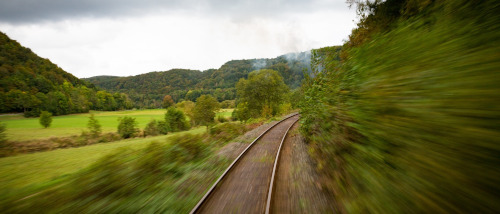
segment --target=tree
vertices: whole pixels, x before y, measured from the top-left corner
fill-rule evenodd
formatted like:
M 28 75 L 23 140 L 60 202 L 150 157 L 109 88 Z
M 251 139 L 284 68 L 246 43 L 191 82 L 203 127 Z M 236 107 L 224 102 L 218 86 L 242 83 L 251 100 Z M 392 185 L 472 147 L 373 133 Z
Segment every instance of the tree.
M 173 132 L 185 130 L 189 129 L 189 124 L 183 112 L 180 110 L 173 107 L 169 107 L 165 115 L 165 122 L 166 130 L 169 132 Z
M 175 104 L 171 96 L 169 95 L 165 95 L 163 99 L 163 100 L 162 104 L 163 108 L 167 109 Z
M 51 125 L 52 119 L 52 113 L 46 111 L 42 111 L 40 115 L 39 121 L 41 125 L 45 128 L 47 128 Z
M 189 90 L 185 96 L 186 101 L 187 100 L 194 101 L 201 95 L 201 90 Z
M 248 104 L 245 102 L 240 102 L 237 106 L 232 113 L 232 118 L 235 119 L 242 121 L 246 121 L 246 120 L 250 119 L 250 115 L 248 107 Z
M 101 126 L 98 121 L 99 120 L 95 119 L 94 114 L 91 114 L 90 118 L 89 116 L 89 120 L 87 126 L 89 129 L 91 134 L 94 138 L 99 136 L 102 132 Z
M 216 113 L 220 108 L 219 104 L 215 98 L 209 95 L 201 95 L 196 101 L 196 103 L 194 109 L 194 118 L 193 118 L 196 122 L 198 124 L 204 125 L 208 125 L 214 122 L 214 118 L 216 114 Z
M 284 82 L 282 77 L 276 70 L 264 69 L 251 72 L 248 76 L 248 79 L 240 79 L 236 86 L 238 97 L 238 107 L 236 110 L 235 116 L 240 119 L 252 117 L 275 115 L 280 112 L 280 105 L 286 101 L 289 90 L 288 86 Z
M 191 101 L 183 101 L 181 102 L 176 104 L 176 107 L 182 110 L 186 116 L 190 118 L 191 124 L 194 125 L 194 111 L 193 113 L 194 109 L 195 103 Z
M 139 130 L 138 131 L 136 119 L 131 117 L 125 116 L 124 118 L 120 118 L 119 120 L 120 122 L 118 126 L 118 131 L 119 135 L 123 138 L 127 138 L 134 137 Z

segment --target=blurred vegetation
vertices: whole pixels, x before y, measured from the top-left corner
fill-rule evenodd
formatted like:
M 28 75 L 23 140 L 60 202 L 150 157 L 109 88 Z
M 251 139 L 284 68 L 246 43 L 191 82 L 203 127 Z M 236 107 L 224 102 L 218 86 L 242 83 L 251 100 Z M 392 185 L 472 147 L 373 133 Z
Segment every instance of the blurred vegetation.
M 231 162 L 214 154 L 226 142 L 238 136 L 248 129 L 246 125 L 239 123 L 226 123 L 212 127 L 210 134 L 179 134 L 168 138 L 166 142 L 152 142 L 147 146 L 140 149 L 120 149 L 102 158 L 90 166 L 77 172 L 63 176 L 49 182 L 12 191 L 4 191 L 0 198 L 0 211 L 8 213 L 30 213 L 34 212 L 53 213 L 65 213 L 69 212 L 84 213 L 135 213 L 139 212 L 154 213 L 186 213 L 190 211 L 210 186 Z
M 216 139 L 221 142 L 227 142 L 232 139 L 233 139 L 249 130 L 249 126 L 239 122 L 228 122 L 224 123 L 221 123 L 214 126 L 210 127 L 209 132 L 212 138 Z
M 186 133 L 201 134 L 206 132 L 206 128 L 197 128 L 192 130 L 171 134 L 145 138 L 138 138 L 119 140 L 112 143 L 105 143 L 89 145 L 76 148 L 56 149 L 50 151 L 38 152 L 30 154 L 21 154 L 14 156 L 0 158 L 0 174 L 4 175 L 0 177 L 0 186 L 2 187 L 0 195 L 23 192 L 22 189 L 30 186 L 45 186 L 44 183 L 49 182 L 61 176 L 72 174 L 91 165 L 104 156 L 114 152 L 119 148 L 128 148 L 134 150 L 139 150 L 144 148 L 153 141 L 162 142 L 168 142 L 169 138 L 176 135 L 181 135 Z M 72 138 L 67 139 L 78 139 L 78 135 Z M 115 138 L 121 137 L 114 133 Z M 104 133 L 102 136 L 108 135 Z
M 80 135 L 76 135 L 63 137 L 53 137 L 45 139 L 39 139 L 20 141 L 11 141 L 11 140 L 4 142 L 3 146 L 0 146 L 0 157 L 12 156 L 20 154 L 29 153 L 39 152 L 64 148 L 78 147 L 90 145 L 100 143 L 104 143 L 116 141 L 121 140 L 121 136 L 116 133 L 106 133 L 96 136 L 88 132 L 84 131 Z
M 389 0 L 385 1 L 347 1 L 357 6 L 361 21 L 341 50 L 337 46 L 314 51 L 312 58 L 313 74 L 303 84 L 304 98 L 301 104 L 301 130 L 309 142 L 310 150 L 324 176 L 322 182 L 334 195 L 341 212 L 352 213 L 496 213 L 500 208 L 500 143 L 500 107 L 500 72 L 500 2 L 495 0 L 475 1 L 458 0 L 430 1 L 404 0 Z

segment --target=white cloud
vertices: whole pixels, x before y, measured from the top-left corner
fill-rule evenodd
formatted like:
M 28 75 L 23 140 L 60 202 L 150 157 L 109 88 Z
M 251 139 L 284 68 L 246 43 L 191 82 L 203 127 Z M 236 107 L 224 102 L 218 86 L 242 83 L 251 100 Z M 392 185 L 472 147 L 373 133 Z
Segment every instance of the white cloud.
M 355 11 L 322 10 L 314 13 L 285 13 L 275 17 L 257 16 L 240 19 L 225 15 L 209 15 L 180 12 L 159 13 L 143 16 L 119 18 L 76 18 L 59 21 L 28 24 L 0 24 L 0 30 L 41 56 L 50 60 L 77 77 L 89 77 L 99 75 L 113 75 L 126 76 L 155 71 L 160 71 L 176 68 L 199 69 L 219 68 L 224 63 L 232 59 L 268 58 L 291 52 L 304 51 L 325 46 L 340 45 L 345 40 L 354 26 Z

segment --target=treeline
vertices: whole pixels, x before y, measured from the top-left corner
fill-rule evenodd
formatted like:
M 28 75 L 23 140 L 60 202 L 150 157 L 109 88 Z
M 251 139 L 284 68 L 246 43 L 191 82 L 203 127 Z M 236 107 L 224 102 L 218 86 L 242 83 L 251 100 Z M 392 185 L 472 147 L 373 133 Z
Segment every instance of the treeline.
M 341 50 L 337 48 L 324 48 L 313 52 L 313 75 L 304 82 L 304 98 L 301 104 L 301 131 L 307 139 L 312 153 L 323 175 L 323 185 L 334 194 L 340 212 L 349 213 L 496 213 L 500 208 L 500 172 L 497 167 L 500 162 L 500 148 L 498 142 L 500 138 L 500 89 L 498 72 L 500 68 L 500 2 L 493 0 L 476 1 L 456 0 L 430 1 L 408 0 L 365 1 L 350 0 L 350 5 L 357 7 L 361 20 Z
M 51 112 L 55 115 L 61 115 L 73 113 L 82 113 L 91 110 L 115 110 L 133 108 L 131 100 L 124 93 L 116 93 L 112 94 L 105 91 L 98 91 L 95 86 L 85 81 L 81 80 L 66 72 L 48 60 L 38 56 L 28 48 L 23 47 L 17 42 L 11 39 L 5 34 L 0 32 L 0 113 L 22 112 L 27 116 L 38 116 L 42 110 Z
M 135 76 L 125 77 L 103 76 L 94 77 L 86 79 L 97 86 L 109 91 L 123 93 L 127 94 L 134 103 L 134 106 L 138 108 L 160 108 L 165 95 L 170 95 L 175 102 L 188 101 L 194 101 L 202 95 L 210 95 L 216 98 L 220 102 L 226 100 L 235 100 L 237 95 L 235 85 L 242 78 L 247 78 L 249 73 L 255 70 L 264 69 L 269 69 L 276 70 L 282 76 L 285 83 L 293 89 L 299 87 L 304 76 L 304 73 L 310 72 L 310 52 L 289 54 L 270 59 L 233 60 L 226 63 L 218 69 L 212 69 L 204 71 L 180 69 L 174 69 L 162 72 L 152 72 Z

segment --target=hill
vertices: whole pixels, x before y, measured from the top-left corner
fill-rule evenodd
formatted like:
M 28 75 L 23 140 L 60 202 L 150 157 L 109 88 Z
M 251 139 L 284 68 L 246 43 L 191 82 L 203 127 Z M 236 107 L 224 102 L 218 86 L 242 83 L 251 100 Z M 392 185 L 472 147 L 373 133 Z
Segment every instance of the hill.
M 217 98 L 219 101 L 235 99 L 236 95 L 235 85 L 240 78 L 246 78 L 251 71 L 259 69 L 272 69 L 278 71 L 283 77 L 286 84 L 293 89 L 299 87 L 303 78 L 303 72 L 310 72 L 310 56 L 309 52 L 302 52 L 283 55 L 275 58 L 267 59 L 258 59 L 232 60 L 227 62 L 218 69 L 211 69 L 204 71 L 180 69 L 173 69 L 168 71 L 154 72 L 133 76 L 126 77 L 106 76 L 98 76 L 85 79 L 95 85 L 108 91 L 124 93 L 128 94 L 138 108 L 156 108 L 161 107 L 162 98 L 166 95 L 170 95 L 177 102 L 181 100 L 189 100 L 194 101 L 200 96 L 204 94 L 210 94 Z
M 105 91 L 97 91 L 94 85 L 78 78 L 60 68 L 49 60 L 40 57 L 34 53 L 28 48 L 22 46 L 16 41 L 11 39 L 5 34 L 0 31 L 0 113 L 15 112 L 24 112 L 25 116 L 38 116 L 42 110 L 51 112 L 56 115 L 87 112 L 91 109 L 102 110 L 114 110 L 131 106 L 127 96 L 123 94 L 111 94 Z

